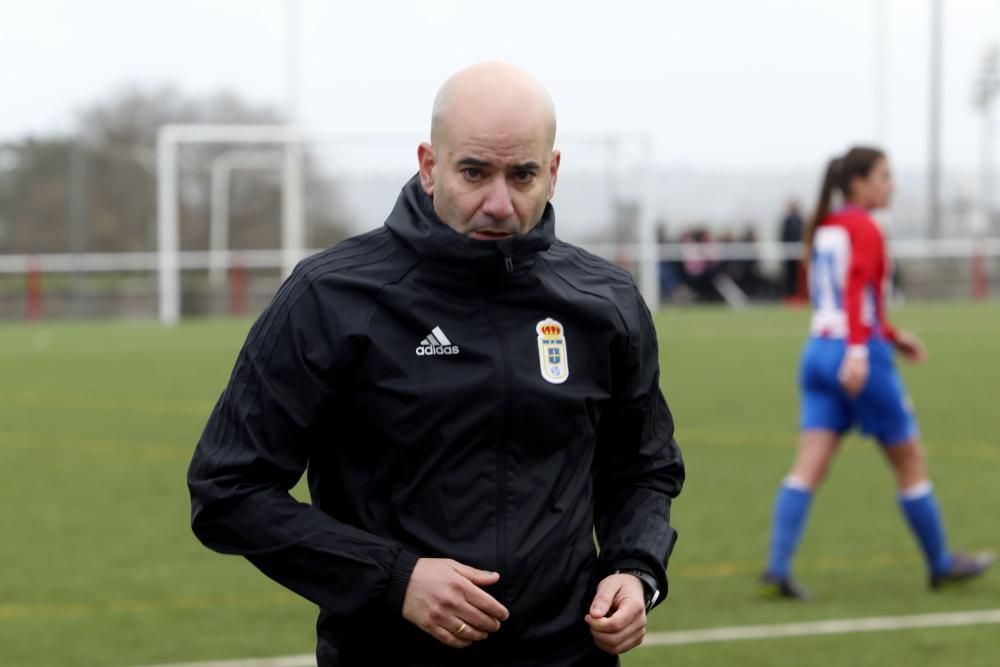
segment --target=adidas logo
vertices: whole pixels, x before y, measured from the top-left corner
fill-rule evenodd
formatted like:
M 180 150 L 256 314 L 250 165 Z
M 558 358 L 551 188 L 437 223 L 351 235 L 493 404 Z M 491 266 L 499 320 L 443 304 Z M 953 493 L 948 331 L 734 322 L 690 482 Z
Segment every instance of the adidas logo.
M 451 355 L 455 355 L 459 353 L 459 347 L 451 342 L 440 328 L 436 326 L 420 343 L 415 351 L 417 356 Z

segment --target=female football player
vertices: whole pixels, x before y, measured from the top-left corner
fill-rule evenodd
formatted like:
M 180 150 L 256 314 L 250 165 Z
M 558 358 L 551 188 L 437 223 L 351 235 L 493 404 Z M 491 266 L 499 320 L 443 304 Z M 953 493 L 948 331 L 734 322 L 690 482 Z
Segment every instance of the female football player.
M 800 432 L 797 456 L 778 493 L 775 503 L 768 561 L 761 583 L 764 596 L 799 599 L 807 597 L 791 577 L 791 561 L 805 525 L 812 497 L 824 477 L 844 435 L 854 426 L 878 441 L 895 474 L 900 507 L 926 558 L 931 588 L 980 575 L 993 561 L 993 554 L 965 555 L 948 551 L 942 520 L 927 471 L 912 408 L 893 362 L 893 349 L 913 363 L 924 361 L 925 349 L 913 334 L 892 328 L 885 316 L 885 288 L 891 273 L 883 236 L 870 211 L 888 206 L 893 186 L 889 163 L 883 151 L 857 146 L 828 164 L 815 214 L 807 228 L 804 238 L 813 311 L 810 335 L 801 358 L 799 377 L 801 396 Z

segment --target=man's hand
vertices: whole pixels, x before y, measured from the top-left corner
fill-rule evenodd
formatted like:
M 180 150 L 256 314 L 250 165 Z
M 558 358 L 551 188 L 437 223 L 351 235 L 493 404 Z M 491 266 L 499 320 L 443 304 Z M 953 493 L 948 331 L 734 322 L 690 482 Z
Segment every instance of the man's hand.
M 908 331 L 897 331 L 895 341 L 895 345 L 904 358 L 913 363 L 918 364 L 926 360 L 926 350 L 921 342 L 915 335 Z
M 640 579 L 634 575 L 621 573 L 608 576 L 599 583 L 595 597 L 585 621 L 589 625 L 596 644 L 601 650 L 614 655 L 623 653 L 639 645 L 645 637 L 647 620 L 645 610 L 644 588 Z
M 450 559 L 419 558 L 408 583 L 403 604 L 403 617 L 448 646 L 455 648 L 463 648 L 483 639 L 500 628 L 500 623 L 509 617 L 508 610 L 480 587 L 496 583 L 499 579 L 499 573 L 479 570 Z

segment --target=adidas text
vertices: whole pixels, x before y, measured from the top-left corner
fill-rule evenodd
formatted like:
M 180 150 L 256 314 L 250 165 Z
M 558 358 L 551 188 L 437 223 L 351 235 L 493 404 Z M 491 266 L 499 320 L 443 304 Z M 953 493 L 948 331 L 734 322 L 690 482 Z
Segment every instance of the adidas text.
M 449 346 L 433 345 L 421 345 L 416 348 L 416 354 L 419 356 L 450 355 L 454 355 L 459 353 L 459 347 L 456 345 Z

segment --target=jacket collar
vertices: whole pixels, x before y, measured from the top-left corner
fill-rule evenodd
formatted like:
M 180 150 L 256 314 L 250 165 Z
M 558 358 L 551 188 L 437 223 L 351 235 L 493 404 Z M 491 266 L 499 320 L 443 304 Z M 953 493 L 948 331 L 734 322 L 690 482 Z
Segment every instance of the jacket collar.
M 498 241 L 475 240 L 459 233 L 440 220 L 433 208 L 433 201 L 424 191 L 416 174 L 407 182 L 385 224 L 395 234 L 400 237 L 419 254 L 447 272 L 473 277 L 501 279 L 525 274 L 534 263 L 537 253 L 547 250 L 555 240 L 554 208 L 548 203 L 539 222 L 529 233 Z

